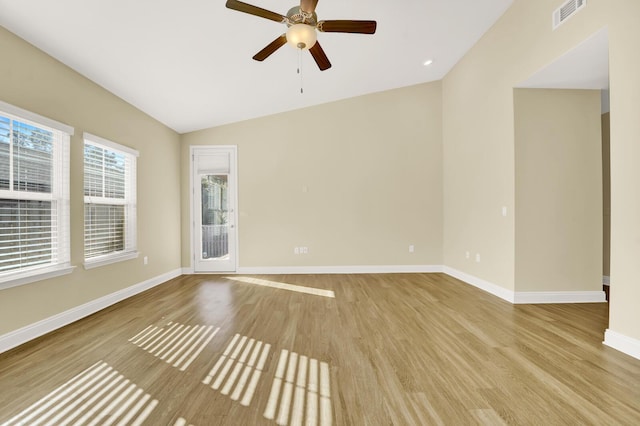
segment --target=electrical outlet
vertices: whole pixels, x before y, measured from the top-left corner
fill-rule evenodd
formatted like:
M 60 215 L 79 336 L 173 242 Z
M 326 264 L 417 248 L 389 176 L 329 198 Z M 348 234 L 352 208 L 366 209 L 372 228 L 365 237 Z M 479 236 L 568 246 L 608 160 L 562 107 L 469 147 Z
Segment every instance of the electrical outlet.
M 148 256 L 144 256 L 143 259 L 143 264 L 146 265 L 148 264 Z
M 294 254 L 298 255 L 299 253 L 300 255 L 300 248 L 298 247 L 294 247 Z
M 304 254 L 308 254 L 308 247 L 301 247 L 301 253 Z
M 410 253 L 413 253 L 414 251 L 414 245 L 409 245 L 409 248 L 408 249 Z
M 476 262 L 478 262 L 478 264 L 481 260 L 479 252 L 478 254 L 477 252 L 475 258 Z

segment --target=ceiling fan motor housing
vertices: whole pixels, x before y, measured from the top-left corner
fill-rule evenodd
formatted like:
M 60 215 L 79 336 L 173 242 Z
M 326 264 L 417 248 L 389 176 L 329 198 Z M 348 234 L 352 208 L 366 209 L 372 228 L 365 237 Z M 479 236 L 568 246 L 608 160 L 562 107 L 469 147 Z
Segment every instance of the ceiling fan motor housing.
M 315 12 L 309 14 L 301 10 L 300 6 L 294 6 L 288 11 L 286 15 L 288 19 L 287 26 L 291 26 L 297 24 L 302 23 L 316 27 L 317 23 L 317 16 Z

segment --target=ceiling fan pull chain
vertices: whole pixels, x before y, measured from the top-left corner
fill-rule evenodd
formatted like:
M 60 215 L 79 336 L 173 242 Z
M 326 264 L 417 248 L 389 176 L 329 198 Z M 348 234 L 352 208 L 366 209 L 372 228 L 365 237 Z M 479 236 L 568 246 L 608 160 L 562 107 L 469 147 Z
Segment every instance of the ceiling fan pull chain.
M 302 66 L 302 49 L 298 49 L 298 69 L 297 71 L 300 77 L 300 93 L 303 94 L 303 85 Z

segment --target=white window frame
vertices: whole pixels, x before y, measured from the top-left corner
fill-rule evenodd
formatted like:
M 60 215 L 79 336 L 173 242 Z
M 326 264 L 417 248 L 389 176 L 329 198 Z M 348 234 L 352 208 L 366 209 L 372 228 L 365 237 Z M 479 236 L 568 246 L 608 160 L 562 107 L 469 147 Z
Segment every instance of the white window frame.
M 126 169 L 125 180 L 125 199 L 119 199 L 88 196 L 84 194 L 84 207 L 88 204 L 104 204 L 113 205 L 120 204 L 125 206 L 125 227 L 124 250 L 88 258 L 86 256 L 86 241 L 83 245 L 84 268 L 89 269 L 136 258 L 140 255 L 137 250 L 137 194 L 136 190 L 137 182 L 137 160 L 139 152 L 131 148 L 86 132 L 82 135 L 84 140 L 83 149 L 83 171 L 84 169 L 84 147 L 88 144 L 113 152 L 124 155 L 130 163 Z M 86 238 L 86 223 L 84 223 L 84 233 Z
M 56 231 L 52 237 L 52 244 L 55 248 L 54 257 L 50 263 L 12 270 L 0 273 L 0 290 L 71 273 L 75 267 L 70 264 L 70 221 L 69 210 L 70 140 L 75 128 L 4 102 L 0 101 L 0 114 L 10 119 L 37 127 L 52 132 L 57 135 L 54 141 L 52 172 L 53 179 L 51 193 L 41 193 L 22 191 L 15 191 L 12 186 L 6 190 L 0 189 L 0 198 L 19 200 L 42 200 L 55 202 L 56 208 L 52 215 L 52 219 L 57 225 Z

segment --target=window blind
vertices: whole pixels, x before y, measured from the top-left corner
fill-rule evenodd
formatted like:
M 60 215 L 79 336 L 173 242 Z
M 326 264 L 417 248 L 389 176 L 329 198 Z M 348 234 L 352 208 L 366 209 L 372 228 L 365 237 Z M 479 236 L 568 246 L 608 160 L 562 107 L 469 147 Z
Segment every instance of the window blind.
M 84 157 L 84 255 L 86 261 L 99 260 L 109 256 L 116 256 L 136 251 L 136 165 L 137 151 L 89 134 L 85 132 Z
M 53 266 L 69 266 L 70 259 L 69 202 L 69 153 L 70 133 L 12 114 L 8 111 L 20 113 L 25 111 L 0 102 L 5 111 L 0 111 L 0 283 L 10 280 L 18 273 L 32 272 L 36 275 L 43 268 Z M 24 113 L 35 119 L 40 118 L 36 114 Z M 60 124 L 59 128 L 70 130 L 67 126 Z M 53 120 L 41 119 L 50 124 Z

